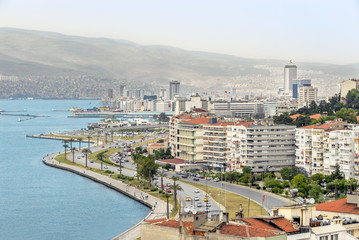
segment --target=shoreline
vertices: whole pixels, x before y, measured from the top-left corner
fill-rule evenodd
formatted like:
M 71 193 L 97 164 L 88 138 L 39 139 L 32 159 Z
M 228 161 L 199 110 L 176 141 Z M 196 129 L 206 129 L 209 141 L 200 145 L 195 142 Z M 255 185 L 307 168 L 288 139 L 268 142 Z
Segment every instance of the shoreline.
M 67 171 L 71 172 L 99 183 L 129 197 L 146 206 L 151 210 L 143 220 L 162 218 L 166 218 L 166 204 L 164 201 L 130 186 L 119 181 L 89 170 L 79 167 L 57 162 L 54 157 L 58 155 L 58 153 L 52 153 L 54 154 L 49 154 L 43 157 L 42 161 L 45 165 Z M 112 240 L 125 239 L 134 239 L 139 238 L 141 234 L 140 230 L 142 221 L 139 222 L 125 231 L 116 236 L 112 238 Z M 146 198 L 141 196 L 147 196 Z

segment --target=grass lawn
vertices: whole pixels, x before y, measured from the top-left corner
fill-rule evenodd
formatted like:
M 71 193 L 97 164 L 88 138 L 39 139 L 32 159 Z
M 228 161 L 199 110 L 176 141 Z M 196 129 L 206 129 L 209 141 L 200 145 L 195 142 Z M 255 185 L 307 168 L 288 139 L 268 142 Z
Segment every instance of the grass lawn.
M 237 211 L 238 213 L 240 204 L 242 204 L 243 209 L 244 217 L 251 216 L 266 214 L 267 214 L 264 208 L 263 208 L 258 204 L 250 200 L 249 199 L 233 193 L 226 191 L 227 206 L 227 210 L 229 213 L 229 218 L 231 219 L 235 218 L 236 213 Z M 223 190 L 221 194 L 221 189 L 216 188 L 208 186 L 207 187 L 208 193 L 215 201 L 219 203 L 223 206 L 225 206 L 225 195 Z M 201 184 L 189 182 L 186 181 L 185 183 L 195 186 L 195 187 L 204 191 L 206 190 L 206 186 Z M 249 208 L 249 212 L 248 214 L 248 210 Z

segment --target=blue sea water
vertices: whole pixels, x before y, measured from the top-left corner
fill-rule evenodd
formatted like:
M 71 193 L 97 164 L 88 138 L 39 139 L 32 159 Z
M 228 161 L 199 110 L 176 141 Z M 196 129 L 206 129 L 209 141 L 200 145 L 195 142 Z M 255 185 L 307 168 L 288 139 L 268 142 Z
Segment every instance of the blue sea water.
M 87 108 L 91 108 L 100 104 L 98 100 L 0 100 L 0 109 L 7 111 L 18 111 L 26 109 L 25 113 L 50 116 L 19 121 L 17 116 L 0 116 L 0 239 L 87 239 L 110 239 L 134 225 L 146 216 L 151 210 L 141 204 L 121 194 L 102 185 L 72 173 L 49 167 L 42 163 L 42 157 L 48 153 L 62 151 L 63 147 L 60 141 L 26 138 L 26 134 L 36 134 L 85 128 L 88 122 L 98 121 L 94 119 L 88 119 L 66 118 L 72 112 L 56 111 L 51 109 L 62 110 L 68 109 L 73 106 Z M 20 117 L 25 120 L 28 117 Z

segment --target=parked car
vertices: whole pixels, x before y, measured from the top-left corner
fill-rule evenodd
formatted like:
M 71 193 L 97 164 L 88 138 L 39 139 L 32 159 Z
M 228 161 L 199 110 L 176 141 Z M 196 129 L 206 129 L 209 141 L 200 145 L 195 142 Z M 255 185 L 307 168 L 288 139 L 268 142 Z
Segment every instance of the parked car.
M 199 201 L 199 197 L 195 197 L 194 200 L 195 201 Z
M 198 202 L 197 205 L 197 207 L 202 207 L 202 203 L 200 202 Z
M 200 193 L 200 190 L 199 189 L 195 189 L 194 192 L 196 193 Z
M 193 181 L 199 181 L 199 178 L 193 178 Z

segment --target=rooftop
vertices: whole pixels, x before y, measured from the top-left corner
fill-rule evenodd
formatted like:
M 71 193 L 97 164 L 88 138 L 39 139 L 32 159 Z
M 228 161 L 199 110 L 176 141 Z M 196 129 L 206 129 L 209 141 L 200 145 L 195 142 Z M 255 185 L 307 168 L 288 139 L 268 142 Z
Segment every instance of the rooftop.
M 165 163 L 178 164 L 184 164 L 186 161 L 182 159 L 176 158 L 172 159 L 168 159 L 158 160 L 157 161 Z
M 347 203 L 347 198 L 343 198 L 345 199 L 341 199 L 323 203 L 321 203 L 316 206 L 316 210 L 323 211 L 335 212 L 346 213 L 355 214 L 359 214 L 359 209 L 357 206 L 357 204 L 351 203 Z
M 197 118 L 186 121 L 183 123 L 190 124 L 206 124 L 210 123 L 210 118 L 202 117 L 198 118 Z

